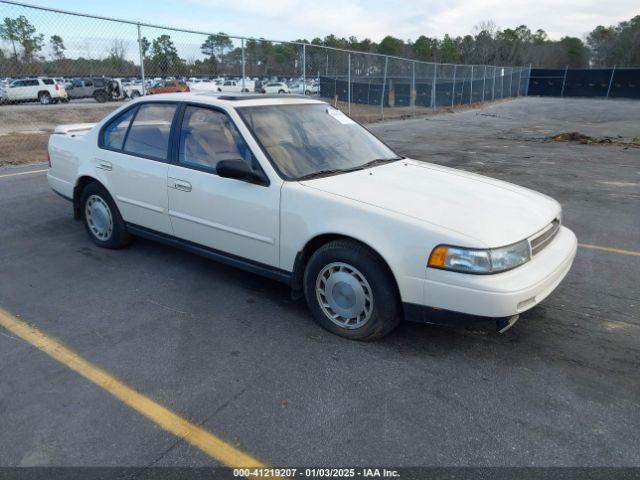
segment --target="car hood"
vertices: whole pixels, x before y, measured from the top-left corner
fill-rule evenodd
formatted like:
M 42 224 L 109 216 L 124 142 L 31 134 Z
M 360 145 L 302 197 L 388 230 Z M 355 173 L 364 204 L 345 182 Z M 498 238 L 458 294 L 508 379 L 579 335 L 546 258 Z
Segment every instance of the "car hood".
M 419 161 L 406 159 L 372 168 L 300 182 L 305 186 L 388 210 L 403 215 L 424 221 L 475 239 L 487 247 L 503 246 L 525 239 L 543 228 L 560 215 L 560 205 L 550 197 L 523 187 L 475 174 Z

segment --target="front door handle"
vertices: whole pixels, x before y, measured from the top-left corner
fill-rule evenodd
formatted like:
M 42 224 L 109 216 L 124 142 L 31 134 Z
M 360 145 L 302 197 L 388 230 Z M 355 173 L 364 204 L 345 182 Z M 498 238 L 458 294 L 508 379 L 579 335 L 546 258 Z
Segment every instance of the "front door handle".
M 97 167 L 97 168 L 105 170 L 111 171 L 112 169 L 113 168 L 111 163 L 107 161 L 103 160 L 99 160 Z
M 170 179 L 169 186 L 170 187 L 180 191 L 189 192 L 193 189 L 190 183 L 186 181 L 177 179 Z

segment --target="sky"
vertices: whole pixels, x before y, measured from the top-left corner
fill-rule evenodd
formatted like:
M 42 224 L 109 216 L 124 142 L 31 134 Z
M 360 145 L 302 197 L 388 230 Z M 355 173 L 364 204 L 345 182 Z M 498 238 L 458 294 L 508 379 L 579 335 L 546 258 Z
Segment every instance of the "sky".
M 425 0 L 421 1 L 349 0 L 86 0 L 82 2 L 69 0 L 26 0 L 25 3 L 87 13 L 209 32 L 223 32 L 233 35 L 281 40 L 310 39 L 332 33 L 344 37 L 355 36 L 359 39 L 368 38 L 378 42 L 386 35 L 415 40 L 420 35 L 441 37 L 446 33 L 456 36 L 472 33 L 475 25 L 491 19 L 499 28 L 516 27 L 524 23 L 533 31 L 542 28 L 555 40 L 567 35 L 582 38 L 597 25 L 612 25 L 640 14 L 640 0 L 512 0 Z M 0 4 L 0 15 L 4 5 Z

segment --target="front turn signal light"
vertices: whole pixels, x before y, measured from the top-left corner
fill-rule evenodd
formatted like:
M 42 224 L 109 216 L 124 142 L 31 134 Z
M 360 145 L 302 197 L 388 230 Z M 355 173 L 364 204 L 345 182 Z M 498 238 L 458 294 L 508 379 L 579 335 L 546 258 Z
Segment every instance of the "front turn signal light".
M 448 246 L 440 245 L 433 250 L 430 256 L 428 263 L 428 267 L 434 267 L 441 268 L 445 267 L 448 250 Z

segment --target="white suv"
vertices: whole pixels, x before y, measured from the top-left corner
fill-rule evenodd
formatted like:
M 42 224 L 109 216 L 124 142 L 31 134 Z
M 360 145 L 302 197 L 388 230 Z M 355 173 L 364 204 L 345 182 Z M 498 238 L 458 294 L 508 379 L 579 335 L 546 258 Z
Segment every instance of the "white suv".
M 17 102 L 38 101 L 43 105 L 60 102 L 58 101 L 67 102 L 68 98 L 67 93 L 63 85 L 50 78 L 34 78 L 30 79 L 22 79 L 13 81 L 0 92 L 0 97 L 4 103 Z

